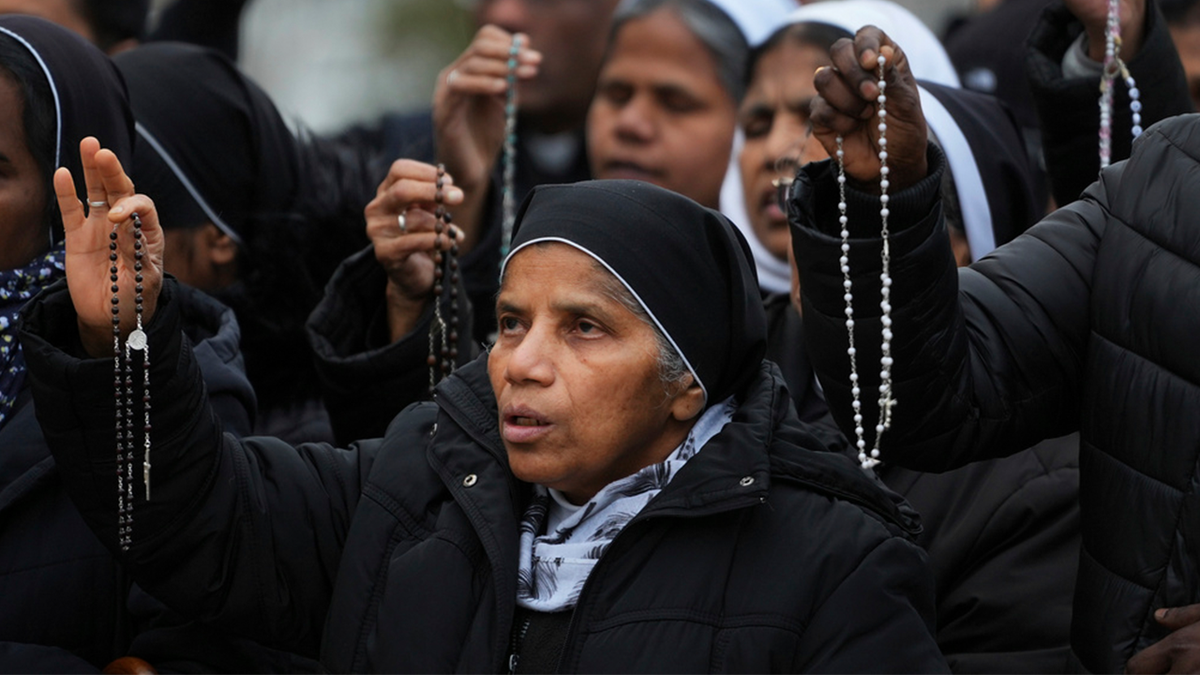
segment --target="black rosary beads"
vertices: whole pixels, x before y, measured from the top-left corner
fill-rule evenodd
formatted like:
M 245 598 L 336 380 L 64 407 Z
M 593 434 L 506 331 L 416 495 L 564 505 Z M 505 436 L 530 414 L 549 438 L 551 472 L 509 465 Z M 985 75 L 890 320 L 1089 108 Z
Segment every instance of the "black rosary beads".
M 430 330 L 430 349 L 427 360 L 430 370 L 430 382 L 429 389 L 431 396 L 437 382 L 449 375 L 454 369 L 458 354 L 457 346 L 459 336 L 458 297 L 459 267 L 458 257 L 459 249 L 450 213 L 444 208 L 445 167 L 441 163 L 437 167 L 436 191 L 434 272 L 433 298 L 434 302 L 434 324 Z M 443 235 L 451 238 L 449 251 L 442 251 Z M 443 314 L 442 301 L 448 297 L 448 320 Z
M 134 243 L 135 299 L 136 329 L 131 332 L 122 348 L 121 341 L 118 260 L 118 225 L 114 224 L 110 237 L 109 249 L 113 337 L 116 450 L 116 467 L 118 494 L 118 545 L 126 552 L 131 544 L 133 520 L 135 444 L 134 419 L 135 396 L 133 376 L 133 351 L 140 351 L 142 355 L 142 368 L 143 472 L 146 500 L 150 498 L 150 365 L 148 340 L 143 328 L 143 263 L 145 248 L 140 217 L 136 213 L 132 215 Z

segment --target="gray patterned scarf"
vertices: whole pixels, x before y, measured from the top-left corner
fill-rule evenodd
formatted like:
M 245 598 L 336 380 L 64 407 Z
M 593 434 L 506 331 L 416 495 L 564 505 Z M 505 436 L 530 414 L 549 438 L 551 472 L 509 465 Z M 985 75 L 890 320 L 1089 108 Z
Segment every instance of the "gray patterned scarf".
M 708 409 L 695 424 L 685 440 L 664 462 L 646 467 L 631 475 L 609 484 L 582 506 L 571 505 L 559 491 L 535 485 L 533 498 L 520 523 L 520 548 L 518 574 L 517 603 L 520 607 L 539 612 L 558 612 L 574 607 L 591 571 L 617 535 L 674 477 L 695 454 L 730 421 L 736 408 L 735 400 L 731 397 Z

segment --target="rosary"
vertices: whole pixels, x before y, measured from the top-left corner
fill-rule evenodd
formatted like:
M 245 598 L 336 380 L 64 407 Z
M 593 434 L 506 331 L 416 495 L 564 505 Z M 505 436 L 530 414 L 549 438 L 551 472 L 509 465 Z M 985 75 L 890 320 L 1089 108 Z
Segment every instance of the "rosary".
M 848 254 L 850 250 L 846 196 L 846 180 L 844 160 L 843 137 L 839 135 L 836 139 L 837 146 L 836 157 L 838 168 L 839 201 L 838 205 L 841 242 L 840 269 L 843 275 L 845 310 L 852 399 L 858 460 L 864 469 L 870 469 L 879 463 L 881 435 L 890 427 L 893 407 L 897 404 L 892 394 L 891 367 L 893 363 L 890 350 L 892 336 L 890 310 L 890 288 L 892 284 L 889 269 L 890 259 L 888 218 L 889 214 L 887 190 L 889 186 L 887 160 L 885 74 L 886 59 L 881 53 L 877 60 L 879 68 L 878 93 L 877 99 L 879 123 L 878 157 L 880 162 L 880 209 L 882 246 L 881 257 L 881 343 L 879 405 L 880 416 L 875 428 L 874 444 L 871 450 L 867 452 L 855 342 L 855 328 L 852 286 Z
M 458 254 L 459 250 L 451 216 L 444 206 L 445 167 L 439 163 L 437 170 L 435 201 L 437 205 L 435 215 L 434 285 L 433 289 L 434 311 L 434 324 L 429 333 L 430 346 L 427 361 L 430 371 L 429 392 L 432 396 L 436 383 L 453 372 L 458 353 L 459 321 L 457 307 L 459 272 Z M 449 276 L 449 326 L 443 315 L 441 304 L 447 290 L 444 281 Z M 448 254 L 442 251 L 442 234 L 450 237 L 451 245 Z
M 143 390 L 141 399 L 143 423 L 143 478 L 146 500 L 150 500 L 150 445 L 150 365 L 148 340 L 143 328 L 143 267 L 144 249 L 140 217 L 135 212 L 132 216 L 135 255 L 136 329 L 127 337 L 123 350 L 120 339 L 120 307 L 118 275 L 118 225 L 114 224 L 109 236 L 109 248 L 113 337 L 114 380 L 116 407 L 116 467 L 118 494 L 118 542 L 122 551 L 128 551 L 131 543 L 133 519 L 135 446 L 134 417 L 135 398 L 133 385 L 132 352 L 139 351 L 142 355 Z
M 517 97 L 516 72 L 521 41 L 519 36 L 514 36 L 508 55 L 507 68 L 507 82 L 505 112 L 505 132 L 503 150 L 502 222 L 502 239 L 500 253 L 502 260 L 509 254 L 515 217 L 515 196 L 516 130 Z
M 1099 106 L 1100 110 L 1099 150 L 1101 170 L 1108 167 L 1111 161 L 1111 143 L 1113 100 L 1115 82 L 1118 75 L 1122 77 L 1129 93 L 1132 122 L 1132 135 L 1135 140 L 1142 132 L 1140 112 L 1142 108 L 1139 98 L 1140 94 L 1135 81 L 1119 54 L 1121 43 L 1119 20 L 1119 0 L 1109 0 L 1106 30 L 1106 48 L 1100 87 L 1101 94 Z

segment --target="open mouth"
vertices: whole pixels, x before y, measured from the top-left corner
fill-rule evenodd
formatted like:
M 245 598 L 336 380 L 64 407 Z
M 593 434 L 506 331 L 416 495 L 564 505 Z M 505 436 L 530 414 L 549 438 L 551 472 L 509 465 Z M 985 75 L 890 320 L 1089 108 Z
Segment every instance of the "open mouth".
M 534 418 L 521 416 L 511 416 L 509 419 L 510 423 L 517 426 L 528 427 L 533 427 L 546 426 L 546 422 Z

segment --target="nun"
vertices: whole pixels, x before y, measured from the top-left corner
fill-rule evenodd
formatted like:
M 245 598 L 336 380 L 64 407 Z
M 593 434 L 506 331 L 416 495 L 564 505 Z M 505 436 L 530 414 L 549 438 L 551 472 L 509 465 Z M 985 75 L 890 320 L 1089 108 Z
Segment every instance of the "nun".
M 18 314 L 37 295 L 65 277 L 64 235 L 51 181 L 55 167 L 67 167 L 75 180 L 61 187 L 98 213 L 108 208 L 103 195 L 90 196 L 86 190 L 78 147 L 85 135 L 100 139 L 121 162 L 133 161 L 134 124 L 121 75 L 101 52 L 70 31 L 39 18 L 11 15 L 0 17 L 0 189 L 0 599 L 0 670 L 8 672 L 94 672 L 124 653 L 138 626 L 126 605 L 130 581 L 99 538 L 89 530 L 66 492 L 62 469 L 54 460 L 36 418 L 45 411 L 34 400 L 26 353 L 18 339 Z M 213 404 L 230 432 L 247 432 L 254 396 L 234 358 L 238 339 L 232 312 L 197 293 L 185 292 L 179 297 L 181 312 Z M 106 279 L 97 277 L 91 285 L 102 287 Z
M 137 131 L 132 179 L 157 204 L 165 232 L 164 263 L 167 271 L 184 283 L 213 296 L 234 310 L 241 330 L 240 352 L 257 398 L 255 433 L 283 436 L 295 442 L 332 439 L 304 326 L 333 270 L 344 258 L 366 245 L 361 216 L 377 180 L 352 152 L 332 150 L 326 141 L 290 129 L 268 95 L 223 54 L 207 48 L 168 42 L 154 43 L 120 54 L 114 60 L 128 85 Z
M 736 146 L 736 114 L 744 89 L 745 69 L 750 52 L 795 5 L 791 0 L 623 0 L 615 12 L 607 50 L 588 117 L 587 130 L 588 152 L 594 178 L 643 180 L 683 194 L 708 207 L 720 208 L 722 186 Z
M 726 218 L 677 194 L 637 181 L 601 181 L 536 188 L 521 207 L 497 302 L 499 338 L 491 350 L 440 382 L 433 400 L 411 406 L 397 416 L 383 436 L 341 448 L 226 436 L 211 414 L 178 323 L 175 280 L 163 279 L 155 257 L 161 232 L 152 201 L 132 190 L 115 157 L 101 150 L 83 167 L 117 203 L 108 213 L 85 217 L 71 190 L 59 190 L 70 251 L 82 256 L 67 272 L 76 282 L 34 301 L 23 334 L 47 432 L 82 510 L 101 538 L 114 544 L 119 534 L 114 481 L 106 465 L 113 429 L 112 388 L 112 315 L 82 280 L 108 274 L 107 250 L 89 255 L 83 242 L 119 228 L 121 261 L 132 260 L 129 214 L 137 213 L 150 248 L 145 321 L 151 352 L 153 499 L 134 493 L 132 538 L 123 558 L 138 581 L 179 609 L 279 646 L 316 653 L 332 672 L 724 671 L 931 672 L 947 668 L 933 639 L 933 587 L 923 553 L 910 539 L 918 526 L 907 506 L 840 454 L 830 452 L 796 419 L 776 368 L 764 361 L 765 321 L 746 242 Z M 428 204 L 437 188 L 431 177 L 420 186 Z
M 918 540 L 930 554 L 938 586 L 938 640 L 954 672 L 1054 672 L 1067 660 L 1072 601 L 1079 552 L 1078 454 L 1072 437 L 1049 440 L 1005 459 L 982 462 L 940 475 L 911 471 L 886 463 L 875 469 L 885 483 L 901 494 L 921 513 L 924 530 Z M 809 105 L 816 95 L 813 72 L 830 65 L 829 50 L 836 41 L 852 34 L 856 12 L 888 5 L 874 0 L 852 0 L 805 6 L 756 53 L 740 119 L 746 138 L 741 164 L 752 227 L 747 236 L 771 265 L 786 266 L 792 240 L 780 195 L 799 165 L 828 156 L 809 131 Z M 991 97 L 920 79 L 920 94 L 929 129 L 950 164 L 941 188 L 949 238 L 962 265 L 1025 230 L 1038 208 L 1020 134 L 1007 111 Z M 801 417 L 823 425 L 831 424 L 829 407 L 814 374 L 805 324 L 829 319 L 801 316 L 803 288 L 796 282 L 793 292 L 767 295 L 768 358 L 779 364 Z M 901 28 L 901 45 L 916 77 L 929 75 L 948 83 L 953 75 L 942 50 L 925 28 Z M 898 8 L 873 14 L 873 19 L 894 22 L 907 13 Z

